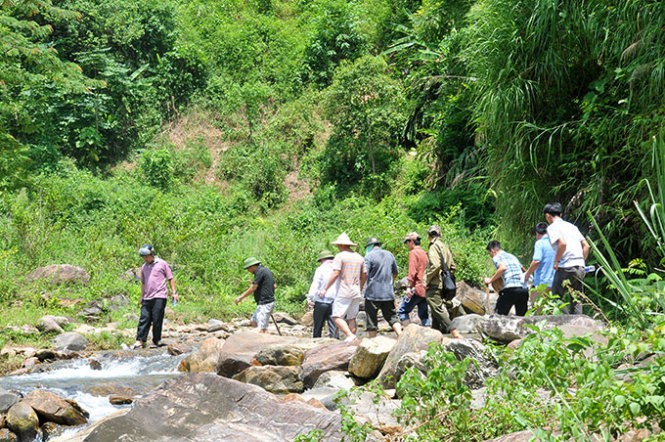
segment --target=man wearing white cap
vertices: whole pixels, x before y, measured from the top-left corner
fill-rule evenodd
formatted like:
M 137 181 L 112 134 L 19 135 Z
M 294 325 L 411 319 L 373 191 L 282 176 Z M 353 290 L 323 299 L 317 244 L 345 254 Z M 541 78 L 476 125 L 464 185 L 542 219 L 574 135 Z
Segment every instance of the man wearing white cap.
M 364 267 L 364 260 L 362 256 L 350 248 L 357 245 L 352 242 L 346 233 L 342 233 L 332 244 L 337 246 L 339 252 L 333 260 L 333 271 L 327 283 L 318 293 L 321 298 L 333 284 L 338 283 L 337 295 L 333 304 L 332 316 L 336 325 L 346 336 L 345 342 L 352 343 L 357 343 L 356 330 L 356 317 L 359 311 L 360 303 L 362 298 L 361 294 L 366 278 Z

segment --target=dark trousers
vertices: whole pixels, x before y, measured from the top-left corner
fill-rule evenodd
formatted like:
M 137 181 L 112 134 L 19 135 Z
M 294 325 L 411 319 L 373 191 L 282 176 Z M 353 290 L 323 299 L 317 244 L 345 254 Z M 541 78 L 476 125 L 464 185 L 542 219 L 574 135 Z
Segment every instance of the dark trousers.
M 444 298 L 442 293 L 442 289 L 437 287 L 427 288 L 426 295 L 426 299 L 431 311 L 432 320 L 431 323 L 431 327 L 440 331 L 445 334 L 450 332 L 450 327 L 454 318 L 465 314 L 462 306 L 454 307 L 452 301 L 449 301 Z
M 329 337 L 335 337 L 336 333 L 336 327 L 332 319 L 332 304 L 321 302 L 315 302 L 313 313 L 313 337 L 316 338 L 321 337 L 322 333 L 323 325 L 327 322 L 329 330 Z
M 408 301 L 405 296 L 402 301 L 398 310 L 398 315 L 400 320 L 403 321 L 409 320 L 409 315 L 414 308 L 417 307 L 418 316 L 423 326 L 428 326 L 430 321 L 429 320 L 428 305 L 425 297 L 421 297 L 414 294 Z
M 146 343 L 151 324 L 152 326 L 152 339 L 153 343 L 158 344 L 161 339 L 163 319 L 167 300 L 163 298 L 157 298 L 153 299 L 145 300 L 142 303 L 140 319 L 139 320 L 137 334 L 137 340 Z
M 569 302 L 569 304 L 564 310 L 565 313 L 574 314 L 583 314 L 582 305 L 573 294 L 576 292 L 584 293 L 584 287 L 583 282 L 585 275 L 584 267 L 580 266 L 557 269 L 555 273 L 552 288 L 552 293 Z
M 529 295 L 528 289 L 520 287 L 511 287 L 509 288 L 505 288 L 500 291 L 496 306 L 496 313 L 500 315 L 508 315 L 510 311 L 511 307 L 515 307 L 516 316 L 524 316 L 527 311 Z

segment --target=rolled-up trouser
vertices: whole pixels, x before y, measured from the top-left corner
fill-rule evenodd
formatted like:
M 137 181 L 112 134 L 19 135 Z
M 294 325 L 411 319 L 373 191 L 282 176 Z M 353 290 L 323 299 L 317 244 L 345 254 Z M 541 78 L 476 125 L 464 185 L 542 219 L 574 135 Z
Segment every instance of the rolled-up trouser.
M 570 291 L 584 293 L 584 287 L 583 282 L 585 275 L 584 266 L 572 266 L 574 267 L 561 268 L 561 267 L 556 270 L 552 286 L 552 293 L 558 296 L 570 304 L 563 310 L 567 313 L 572 314 L 582 314 L 582 304 L 577 300 L 575 296 L 571 296 Z M 568 281 L 569 286 L 568 288 L 564 287 L 564 281 Z
M 336 327 L 332 318 L 332 303 L 318 302 L 318 301 L 314 303 L 313 318 L 313 338 L 321 337 L 323 326 L 327 321 L 329 332 L 329 337 L 335 337 L 336 333 Z
M 137 340 L 146 343 L 151 324 L 152 326 L 152 339 L 153 343 L 158 344 L 161 339 L 163 319 L 167 299 L 163 298 L 152 298 L 154 299 L 143 300 L 141 308 L 141 313 L 138 325 L 137 334 Z
M 423 326 L 429 326 L 430 321 L 429 320 L 428 305 L 425 297 L 414 295 L 409 299 L 407 301 L 407 297 L 403 298 L 398 311 L 398 316 L 401 321 L 405 321 L 409 319 L 409 315 L 414 308 L 417 307 L 418 316 Z
M 446 301 L 442 296 L 442 289 L 436 287 L 434 288 L 428 288 L 426 292 L 426 299 L 431 311 L 432 319 L 431 327 L 437 329 L 443 333 L 449 333 L 452 320 L 457 317 L 465 314 L 461 306 L 454 307 L 452 301 Z

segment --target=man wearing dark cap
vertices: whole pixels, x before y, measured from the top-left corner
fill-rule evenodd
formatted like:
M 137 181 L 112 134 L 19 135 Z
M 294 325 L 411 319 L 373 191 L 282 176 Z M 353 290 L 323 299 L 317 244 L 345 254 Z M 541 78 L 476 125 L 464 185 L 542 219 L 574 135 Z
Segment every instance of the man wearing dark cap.
M 252 293 L 257 306 L 251 320 L 251 325 L 254 327 L 258 326 L 260 333 L 268 333 L 269 319 L 274 308 L 275 300 L 274 294 L 276 286 L 272 272 L 267 267 L 263 266 L 259 260 L 254 257 L 250 257 L 245 260 L 243 265 L 244 269 L 253 274 L 254 278 L 252 283 L 248 289 L 235 299 L 235 303 L 238 304 Z
M 395 258 L 392 253 L 381 248 L 381 242 L 375 237 L 371 237 L 366 244 L 366 255 L 364 261 L 365 271 L 367 278 L 365 293 L 365 310 L 367 314 L 366 328 L 370 337 L 376 336 L 378 328 L 378 311 L 381 310 L 383 317 L 390 325 L 399 337 L 402 332 L 401 324 L 397 315 L 395 305 L 393 283 L 398 274 L 398 269 Z
M 175 302 L 179 300 L 170 265 L 156 255 L 152 245 L 146 244 L 139 249 L 139 254 L 143 259 L 144 263 L 141 268 L 141 279 L 142 285 L 140 302 L 141 306 L 141 313 L 138 326 L 136 342 L 130 348 L 135 349 L 144 347 L 147 341 L 149 331 L 152 324 L 152 341 L 151 348 L 155 348 L 161 345 L 161 337 L 164 314 L 168 295 L 166 281 L 170 283 L 172 298 Z
M 455 265 L 452 254 L 448 248 L 442 241 L 440 227 L 436 225 L 432 225 L 428 230 L 428 236 L 430 245 L 428 252 L 428 265 L 426 271 L 425 281 L 427 289 L 426 294 L 426 298 L 431 310 L 432 318 L 432 328 L 437 329 L 443 333 L 453 333 L 450 327 L 454 318 L 464 314 L 461 305 L 454 305 L 452 301 L 456 293 L 444 293 L 443 284 L 443 273 L 447 267 L 454 279 Z

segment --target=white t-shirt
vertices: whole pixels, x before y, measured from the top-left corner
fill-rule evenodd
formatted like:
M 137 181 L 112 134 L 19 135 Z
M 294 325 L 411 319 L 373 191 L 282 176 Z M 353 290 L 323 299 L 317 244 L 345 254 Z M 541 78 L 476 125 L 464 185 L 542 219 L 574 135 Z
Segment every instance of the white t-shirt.
M 558 239 L 563 239 L 566 244 L 566 248 L 560 259 L 559 268 L 568 268 L 576 266 L 585 266 L 585 262 L 583 254 L 582 243 L 584 237 L 576 226 L 558 217 L 553 223 L 548 226 L 547 231 L 550 241 L 556 255 Z

